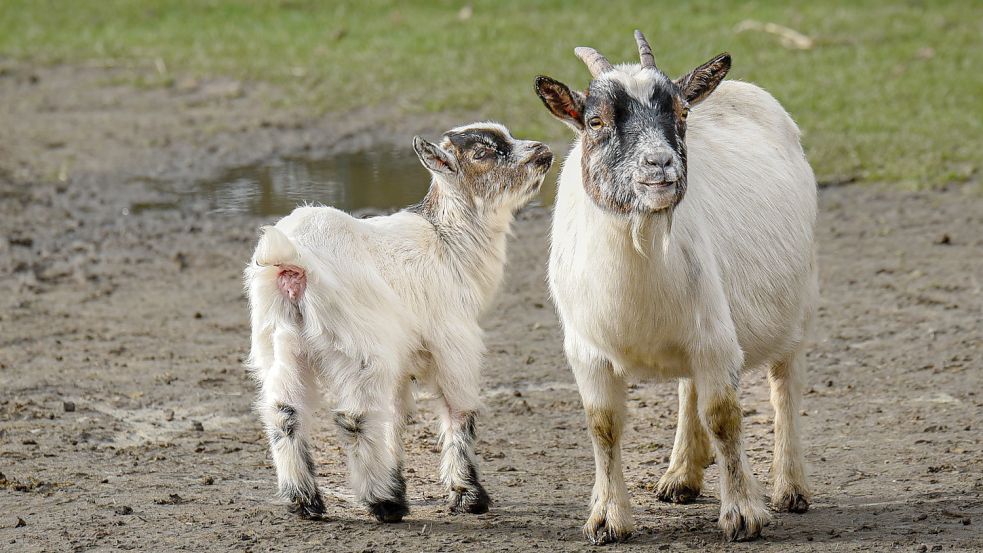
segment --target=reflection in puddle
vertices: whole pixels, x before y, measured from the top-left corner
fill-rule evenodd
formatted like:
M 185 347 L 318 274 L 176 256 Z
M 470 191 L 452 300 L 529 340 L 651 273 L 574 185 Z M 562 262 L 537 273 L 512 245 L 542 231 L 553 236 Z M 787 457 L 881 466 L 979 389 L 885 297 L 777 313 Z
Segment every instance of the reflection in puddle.
M 358 214 L 385 212 L 402 208 L 420 201 L 428 189 L 430 177 L 410 149 L 393 149 L 341 154 L 318 160 L 283 159 L 273 162 L 235 168 L 215 179 L 202 183 L 184 199 L 197 202 L 204 200 L 214 213 L 245 213 L 266 216 L 285 215 L 297 206 L 306 203 L 329 205 Z M 542 205 L 552 205 L 559 163 L 555 163 L 544 183 L 539 199 Z M 132 206 L 134 212 L 175 207 L 167 202 L 148 203 Z

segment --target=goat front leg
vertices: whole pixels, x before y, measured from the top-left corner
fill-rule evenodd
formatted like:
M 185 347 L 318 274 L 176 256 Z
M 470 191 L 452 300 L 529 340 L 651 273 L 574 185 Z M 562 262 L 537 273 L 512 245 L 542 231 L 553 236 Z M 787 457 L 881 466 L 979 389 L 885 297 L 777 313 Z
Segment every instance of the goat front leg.
M 699 412 L 710 435 L 717 454 L 717 463 L 720 470 L 720 491 L 721 509 L 718 523 L 728 541 L 746 541 L 756 539 L 770 520 L 756 480 L 751 470 L 744 447 L 742 428 L 742 412 L 737 393 L 742 366 L 742 355 L 736 344 L 736 337 L 731 351 L 703 351 L 694 356 L 694 376 L 696 380 Z
M 656 490 L 657 498 L 662 501 L 683 504 L 693 502 L 700 494 L 704 476 L 704 470 L 713 460 L 713 453 L 708 436 L 699 416 L 696 386 L 692 379 L 682 379 L 679 383 L 679 412 L 674 444 L 669 467 L 658 483 Z
M 277 473 L 279 494 L 290 506 L 290 510 L 306 518 L 317 518 L 324 514 L 325 508 L 316 480 L 316 471 L 307 440 L 311 417 L 317 391 L 312 369 L 301 359 L 301 340 L 297 329 L 276 328 L 269 337 L 271 366 L 261 373 L 261 395 L 258 407 L 268 437 L 271 453 Z
M 436 371 L 435 378 L 437 387 L 442 397 L 441 430 L 441 457 L 440 474 L 448 492 L 448 507 L 451 513 L 481 514 L 489 510 L 491 499 L 480 482 L 477 456 L 475 450 L 477 417 L 481 406 L 479 395 L 481 345 L 480 339 L 468 344 L 460 338 L 441 348 L 432 348 Z M 480 336 L 480 330 L 462 335 Z
M 358 501 L 364 504 L 378 521 L 389 523 L 400 522 L 409 512 L 403 468 L 403 451 L 401 435 L 405 414 L 399 411 L 398 385 L 383 375 L 388 371 L 375 371 L 368 362 L 359 362 L 356 369 L 366 375 L 362 378 L 350 378 L 345 383 L 348 389 L 338 390 L 340 399 L 334 414 L 334 421 L 348 454 L 348 464 L 351 486 Z
M 623 541 L 630 537 L 634 530 L 634 524 L 628 492 L 624 481 L 621 457 L 621 441 L 626 411 L 626 393 L 624 380 L 615 374 L 610 362 L 592 357 L 567 344 L 567 355 L 575 376 L 587 416 L 587 424 L 593 447 L 595 463 L 595 480 L 591 500 L 591 513 L 583 528 L 584 536 L 595 545 Z
M 777 511 L 803 513 L 808 510 L 811 496 L 807 480 L 804 458 L 800 440 L 799 417 L 799 408 L 802 390 L 802 380 L 805 361 L 803 351 L 797 351 L 788 358 L 770 367 L 768 374 L 771 392 L 771 402 L 775 411 L 774 431 L 775 445 L 772 472 L 773 479 L 772 504 Z

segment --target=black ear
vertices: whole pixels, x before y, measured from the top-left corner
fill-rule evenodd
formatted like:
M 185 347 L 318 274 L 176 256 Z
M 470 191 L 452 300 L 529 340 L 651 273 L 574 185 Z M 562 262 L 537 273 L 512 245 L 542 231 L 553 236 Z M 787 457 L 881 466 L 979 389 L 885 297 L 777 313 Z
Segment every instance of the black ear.
M 731 58 L 729 53 L 722 53 L 674 82 L 681 90 L 683 96 L 690 105 L 695 105 L 705 99 L 709 94 L 715 90 L 731 68 Z
M 581 132 L 584 128 L 584 118 L 585 96 L 580 92 L 572 91 L 564 84 L 549 77 L 543 76 L 537 76 L 535 83 L 535 87 L 537 94 L 549 111 L 556 117 Z
M 419 136 L 415 136 L 413 140 L 413 147 L 416 152 L 421 163 L 433 174 L 448 175 L 453 174 L 457 172 L 457 164 L 453 155 L 436 145 L 431 143 Z

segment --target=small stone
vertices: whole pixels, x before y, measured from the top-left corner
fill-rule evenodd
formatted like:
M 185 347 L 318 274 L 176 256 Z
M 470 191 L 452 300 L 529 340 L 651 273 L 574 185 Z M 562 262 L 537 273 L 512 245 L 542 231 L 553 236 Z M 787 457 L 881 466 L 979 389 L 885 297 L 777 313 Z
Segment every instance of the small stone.
M 17 522 L 16 520 L 15 528 L 20 528 L 26 526 L 27 524 L 22 518 L 18 517 L 17 518 Z
M 66 412 L 74 412 L 76 409 L 76 405 L 74 402 L 70 401 L 64 401 L 63 404 L 63 410 Z
M 201 319 L 203 318 L 203 314 L 200 312 L 195 312 L 194 317 L 196 319 Z
M 213 485 L 214 483 L 214 478 L 210 476 L 207 476 L 202 478 L 201 483 L 204 485 Z
M 169 409 L 164 412 L 164 419 L 169 422 L 174 420 L 174 418 L 175 414 L 173 410 Z
M 133 513 L 132 507 L 124 505 L 115 508 L 114 513 L 118 515 L 129 515 Z
M 192 430 L 201 432 L 205 430 L 204 429 L 203 424 L 199 421 L 192 421 Z

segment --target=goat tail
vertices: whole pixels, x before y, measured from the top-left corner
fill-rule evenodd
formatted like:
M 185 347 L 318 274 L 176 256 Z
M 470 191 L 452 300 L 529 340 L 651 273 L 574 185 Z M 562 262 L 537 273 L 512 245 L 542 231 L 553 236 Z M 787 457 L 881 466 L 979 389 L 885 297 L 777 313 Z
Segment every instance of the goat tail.
M 294 265 L 299 264 L 300 256 L 295 246 L 285 234 L 274 226 L 265 226 L 261 228 L 262 234 L 254 254 L 254 262 L 260 266 L 271 266 Z

